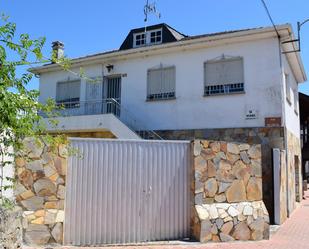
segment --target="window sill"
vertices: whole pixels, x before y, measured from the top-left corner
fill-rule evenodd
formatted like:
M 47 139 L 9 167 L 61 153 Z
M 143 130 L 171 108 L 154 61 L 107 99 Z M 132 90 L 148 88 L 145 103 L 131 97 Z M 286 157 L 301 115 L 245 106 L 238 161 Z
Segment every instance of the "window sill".
M 288 98 L 286 98 L 287 103 L 291 106 L 292 104 L 290 99 Z
M 243 91 L 242 92 L 238 92 L 226 93 L 216 93 L 208 95 L 204 94 L 203 97 L 207 97 L 218 96 L 226 96 L 233 95 L 244 94 L 247 92 Z
M 294 110 L 294 113 L 298 116 L 299 115 L 298 111 Z
M 155 99 L 146 99 L 146 102 L 152 102 L 165 101 L 176 100 L 176 97 L 172 97 L 170 98 L 165 98 L 159 99 L 161 98 Z

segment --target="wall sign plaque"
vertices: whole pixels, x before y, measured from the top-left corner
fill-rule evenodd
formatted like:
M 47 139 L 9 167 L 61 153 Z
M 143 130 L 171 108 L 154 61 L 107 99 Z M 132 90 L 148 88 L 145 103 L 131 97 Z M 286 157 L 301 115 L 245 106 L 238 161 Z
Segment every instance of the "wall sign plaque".
M 281 117 L 266 117 L 265 120 L 265 126 L 268 127 L 281 127 Z

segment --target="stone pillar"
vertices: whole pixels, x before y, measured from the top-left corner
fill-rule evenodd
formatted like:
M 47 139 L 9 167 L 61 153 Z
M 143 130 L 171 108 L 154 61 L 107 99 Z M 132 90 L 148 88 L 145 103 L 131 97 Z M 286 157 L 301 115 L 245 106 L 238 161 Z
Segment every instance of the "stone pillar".
M 213 241 L 254 240 L 269 239 L 269 216 L 262 199 L 262 176 L 261 153 L 261 146 L 257 145 L 241 144 L 202 140 L 195 140 L 192 144 L 192 148 L 194 159 L 194 195 L 195 203 L 194 212 L 192 216 L 192 233 L 197 240 L 203 242 Z
M 17 182 L 15 192 L 17 202 L 23 210 L 23 218 L 24 242 L 29 245 L 45 245 L 51 243 L 55 243 L 62 244 L 63 238 L 64 206 L 66 170 L 67 164 L 67 151 L 65 145 L 60 145 L 53 148 L 49 146 L 42 140 L 37 141 L 31 138 L 27 138 L 23 141 L 24 145 L 23 150 L 19 152 L 15 160 L 17 175 Z
M 7 210 L 0 207 L 0 249 L 16 249 L 21 248 L 22 238 L 21 212 L 20 212 L 19 208 L 15 208 L 14 210 Z

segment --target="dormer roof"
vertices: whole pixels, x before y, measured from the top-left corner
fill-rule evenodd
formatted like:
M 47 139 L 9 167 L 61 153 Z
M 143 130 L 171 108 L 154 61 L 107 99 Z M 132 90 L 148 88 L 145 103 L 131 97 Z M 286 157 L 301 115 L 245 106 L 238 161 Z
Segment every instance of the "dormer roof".
M 146 32 L 150 32 L 156 30 L 162 30 L 162 42 L 159 44 L 163 44 L 182 40 L 184 38 L 189 37 L 185 35 L 166 24 L 164 23 L 160 23 L 162 24 L 153 25 L 151 26 L 134 29 L 131 30 L 128 34 L 121 46 L 119 50 L 125 50 L 133 48 L 135 48 L 134 43 L 134 35 L 137 34 L 141 34 Z M 145 44 L 145 46 L 150 45 L 152 44 Z

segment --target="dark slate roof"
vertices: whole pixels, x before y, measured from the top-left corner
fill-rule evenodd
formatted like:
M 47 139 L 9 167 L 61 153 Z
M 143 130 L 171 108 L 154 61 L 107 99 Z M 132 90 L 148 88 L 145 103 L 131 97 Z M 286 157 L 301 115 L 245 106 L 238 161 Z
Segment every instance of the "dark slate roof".
M 149 31 L 162 28 L 162 39 L 163 37 L 162 44 L 166 43 L 173 42 L 181 40 L 187 36 L 174 29 L 168 25 L 164 23 L 160 23 L 162 24 L 152 25 L 145 28 Z M 142 28 L 132 29 L 129 33 L 124 41 L 121 46 L 119 50 L 124 50 L 133 48 L 133 34 L 136 33 L 140 33 L 144 31 L 145 27 Z
M 228 34 L 240 32 L 247 31 L 256 30 L 264 28 L 265 27 L 258 27 L 256 28 L 252 28 L 244 29 L 234 30 L 219 32 L 212 33 L 199 35 L 192 36 L 188 36 L 182 39 L 183 40 L 188 40 L 197 39 L 201 38 L 214 36 Z

